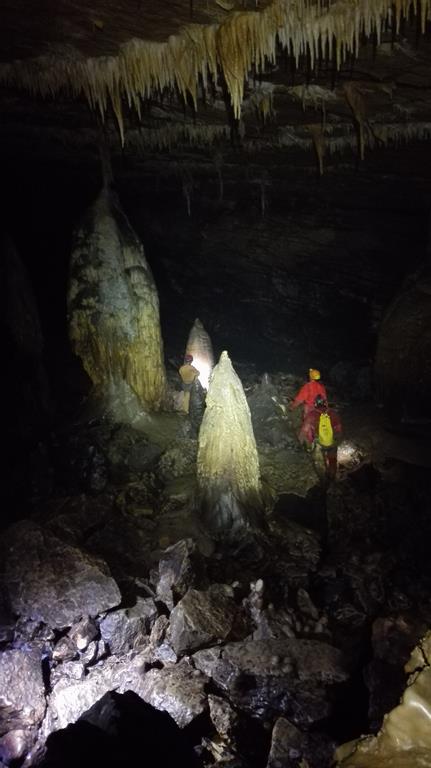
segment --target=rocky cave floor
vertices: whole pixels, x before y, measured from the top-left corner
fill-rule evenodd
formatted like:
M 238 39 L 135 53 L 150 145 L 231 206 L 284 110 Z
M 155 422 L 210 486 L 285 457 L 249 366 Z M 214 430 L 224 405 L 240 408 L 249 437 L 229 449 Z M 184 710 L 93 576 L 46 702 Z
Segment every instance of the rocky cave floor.
M 194 503 L 197 437 L 188 417 L 175 413 L 139 417 L 133 427 L 113 425 L 108 418 L 80 418 L 53 433 L 49 446 L 41 444 L 33 459 L 32 515 L 8 527 L 3 536 L 3 592 L 6 598 L 0 616 L 0 687 L 8 685 L 0 742 L 0 765 L 82 766 L 87 765 L 218 765 L 233 768 L 323 768 L 331 765 L 336 745 L 379 729 L 384 714 L 398 703 L 407 678 L 402 668 L 417 641 L 431 625 L 429 546 L 431 539 L 429 452 L 426 440 L 388 430 L 381 411 L 368 401 L 340 399 L 335 386 L 329 396 L 338 407 L 345 428 L 337 480 L 328 486 L 316 457 L 305 454 L 298 444 L 287 404 L 300 382 L 288 373 L 260 377 L 252 366 L 237 366 L 252 412 L 266 502 L 264 529 L 246 531 L 234 540 L 214 542 L 201 525 Z

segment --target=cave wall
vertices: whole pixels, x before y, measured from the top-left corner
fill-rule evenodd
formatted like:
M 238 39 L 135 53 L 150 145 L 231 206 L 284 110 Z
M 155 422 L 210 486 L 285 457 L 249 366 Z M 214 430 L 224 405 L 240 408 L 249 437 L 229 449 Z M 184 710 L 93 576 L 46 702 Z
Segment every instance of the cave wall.
M 171 176 L 151 175 L 126 157 L 114 161 L 114 176 L 122 205 L 144 246 L 160 296 L 162 333 L 168 358 L 182 354 L 192 321 L 199 316 L 212 337 L 216 354 L 226 347 L 235 360 L 252 360 L 265 369 L 291 368 L 300 372 L 311 363 L 324 369 L 340 360 L 371 361 L 375 351 L 377 329 L 385 311 L 407 275 L 421 263 L 426 249 L 428 204 L 427 180 L 409 175 L 407 167 L 388 175 L 374 161 L 353 173 L 341 166 L 319 179 L 313 171 L 293 167 L 288 174 L 274 170 L 274 158 L 268 160 L 268 184 L 255 183 L 256 174 L 238 167 L 227 170 L 222 191 L 218 175 L 193 177 L 185 195 L 184 184 L 173 167 Z M 49 359 L 54 361 L 52 375 L 59 377 L 59 389 L 74 382 L 80 388 L 78 367 L 70 352 L 66 326 L 66 283 L 73 228 L 99 191 L 101 179 L 98 161 L 70 154 L 54 164 L 27 156 L 4 159 L 5 182 L 8 190 L 1 228 L 11 230 L 31 276 L 39 306 Z M 63 374 L 75 365 L 75 376 Z
M 360 174 L 355 178 L 341 174 L 322 180 L 307 176 L 297 183 L 277 183 L 267 192 L 266 209 L 262 211 L 259 192 L 248 185 L 230 188 L 223 201 L 217 201 L 217 188 L 200 185 L 190 203 L 190 217 L 187 213 L 187 204 L 180 192 L 161 190 L 150 203 L 136 182 L 122 182 L 120 189 L 124 204 L 138 233 L 145 241 L 161 293 L 162 318 L 169 340 L 181 347 L 191 317 L 200 316 L 210 333 L 217 350 L 227 348 L 235 358 L 254 360 L 260 365 L 271 368 L 308 368 L 310 363 L 326 368 L 340 360 L 369 360 L 374 356 L 376 333 L 387 306 L 399 289 L 407 273 L 423 259 L 426 240 L 426 202 L 416 193 L 413 198 L 410 190 L 391 187 L 390 182 Z

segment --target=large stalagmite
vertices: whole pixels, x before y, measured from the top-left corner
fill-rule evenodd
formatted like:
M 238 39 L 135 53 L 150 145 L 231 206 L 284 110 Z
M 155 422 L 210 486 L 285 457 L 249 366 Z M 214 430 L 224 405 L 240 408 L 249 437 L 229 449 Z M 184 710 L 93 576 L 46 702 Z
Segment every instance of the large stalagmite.
M 218 363 L 214 368 L 206 401 L 206 408 L 200 431 L 197 461 L 197 473 L 203 514 L 206 524 L 215 532 L 235 531 L 255 521 L 261 506 L 259 462 L 249 408 L 241 382 L 233 368 L 227 352 L 223 351 Z
M 210 337 L 200 320 L 196 318 L 189 334 L 186 349 L 186 354 L 191 354 L 196 368 L 200 371 L 199 379 L 204 389 L 208 389 L 210 375 L 214 365 L 214 357 L 212 345 Z
M 145 257 L 143 247 L 130 225 L 114 193 L 104 188 L 77 231 L 71 260 L 68 299 L 69 332 L 75 353 L 79 356 L 93 383 L 96 396 L 105 403 L 119 420 L 127 419 L 136 407 L 151 410 L 158 410 L 164 402 L 166 383 L 159 315 L 158 295 L 152 274 Z

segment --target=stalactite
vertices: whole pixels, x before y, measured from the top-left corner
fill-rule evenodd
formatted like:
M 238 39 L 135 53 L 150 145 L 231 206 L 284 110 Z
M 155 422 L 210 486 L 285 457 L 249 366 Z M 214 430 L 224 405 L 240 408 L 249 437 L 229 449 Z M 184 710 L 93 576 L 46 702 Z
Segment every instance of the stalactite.
M 249 408 L 241 382 L 233 368 L 227 352 L 223 352 L 218 363 L 213 371 L 206 400 L 206 408 L 199 434 L 197 464 L 197 474 L 202 514 L 209 529 L 221 535 L 227 535 L 232 531 L 236 531 L 248 526 L 250 521 L 255 522 L 261 508 L 261 489 L 258 457 Z
M 38 96 L 53 97 L 64 91 L 73 97 L 84 95 L 91 107 L 99 112 L 103 120 L 110 103 L 118 122 L 121 136 L 124 142 L 122 99 L 140 113 L 140 101 L 166 89 L 177 89 L 185 100 L 189 95 L 196 106 L 198 81 L 201 77 L 205 88 L 210 75 L 216 81 L 219 68 L 225 77 L 235 119 L 240 119 L 245 79 L 253 66 L 257 73 L 262 73 L 267 62 L 275 63 L 277 42 L 291 54 L 297 67 L 300 58 L 308 53 L 312 69 L 323 50 L 331 58 L 334 50 L 337 69 L 349 54 L 357 55 L 360 37 L 375 34 L 379 45 L 382 25 L 395 8 L 396 30 L 411 11 L 417 13 L 417 0 L 336 0 L 324 5 L 306 0 L 291 3 L 286 0 L 275 0 L 260 11 L 230 11 L 227 19 L 218 25 L 189 24 L 178 34 L 161 43 L 133 39 L 122 45 L 117 57 L 77 58 L 41 57 L 37 59 L 0 64 L 0 84 L 23 88 Z M 422 33 L 431 12 L 431 0 L 422 0 L 419 21 Z
M 313 144 L 316 152 L 318 163 L 319 171 L 319 175 L 322 176 L 323 174 L 323 166 L 324 156 L 326 148 L 326 142 L 324 132 L 322 126 L 319 124 L 312 124 L 307 126 L 308 129 L 312 137 Z
M 366 116 L 365 103 L 361 93 L 355 85 L 351 82 L 344 84 L 344 90 L 346 97 L 346 99 L 352 111 L 358 132 L 358 150 L 361 161 L 364 160 L 365 152 L 365 142 Z

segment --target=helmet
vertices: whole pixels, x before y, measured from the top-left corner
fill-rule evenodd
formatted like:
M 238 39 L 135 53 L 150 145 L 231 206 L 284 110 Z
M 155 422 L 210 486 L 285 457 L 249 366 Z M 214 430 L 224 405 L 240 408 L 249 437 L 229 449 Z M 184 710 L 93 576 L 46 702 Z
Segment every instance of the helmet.
M 186 354 L 184 358 L 185 363 L 191 363 L 193 360 L 193 356 L 190 354 Z
M 315 399 L 315 403 L 314 403 L 316 408 L 319 409 L 325 410 L 326 409 L 328 404 L 322 395 L 318 395 Z
M 319 380 L 321 377 L 320 371 L 319 371 L 316 369 L 310 368 L 309 371 L 309 378 L 312 380 Z

